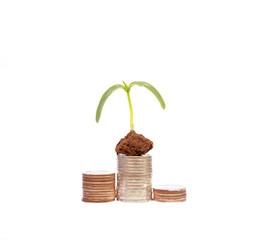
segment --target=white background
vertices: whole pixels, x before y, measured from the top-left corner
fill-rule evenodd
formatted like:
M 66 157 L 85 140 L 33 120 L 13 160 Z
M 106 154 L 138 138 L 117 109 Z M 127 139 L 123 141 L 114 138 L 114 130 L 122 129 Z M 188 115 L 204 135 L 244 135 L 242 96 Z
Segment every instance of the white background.
M 183 239 L 267 239 L 267 185 L 266 165 L 267 123 L 266 105 L 267 101 L 267 13 L 266 1 L 227 0 L 221 1 L 137 1 L 92 1 L 26 0 L 22 1 L 0 0 L 0 240 L 85 239 Z M 157 88 L 166 102 L 166 110 L 162 109 L 154 96 L 144 88 L 133 87 L 131 93 L 134 112 L 135 130 L 154 141 L 153 158 L 153 184 L 179 184 L 187 186 L 188 198 L 186 203 L 165 204 L 153 202 L 138 204 L 116 202 L 104 204 L 87 204 L 82 202 L 81 173 L 86 170 L 116 170 L 115 144 L 129 131 L 129 113 L 126 94 L 120 89 L 106 101 L 99 124 L 95 123 L 95 112 L 99 100 L 105 89 L 124 80 L 129 83 L 133 81 L 147 81 Z

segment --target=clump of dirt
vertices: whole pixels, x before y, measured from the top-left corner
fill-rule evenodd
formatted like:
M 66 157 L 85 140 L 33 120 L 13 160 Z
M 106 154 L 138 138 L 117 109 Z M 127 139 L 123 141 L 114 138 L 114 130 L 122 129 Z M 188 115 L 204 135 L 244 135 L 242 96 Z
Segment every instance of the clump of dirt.
M 146 138 L 141 134 L 137 134 L 136 132 L 132 130 L 126 136 L 120 140 L 115 149 L 116 153 L 119 154 L 124 154 L 130 156 L 140 156 L 146 153 L 152 149 L 153 147 L 153 142 L 150 140 Z

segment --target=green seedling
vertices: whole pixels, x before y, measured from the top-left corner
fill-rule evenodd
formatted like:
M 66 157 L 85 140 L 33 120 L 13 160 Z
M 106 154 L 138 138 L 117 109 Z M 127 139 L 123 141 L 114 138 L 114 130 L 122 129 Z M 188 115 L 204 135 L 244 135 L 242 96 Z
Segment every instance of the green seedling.
M 135 81 L 131 83 L 128 85 L 123 81 L 124 86 L 120 84 L 117 84 L 110 87 L 102 96 L 98 105 L 96 112 L 96 121 L 98 124 L 102 111 L 103 107 L 106 101 L 111 94 L 116 90 L 121 88 L 122 89 L 126 92 L 128 100 L 130 112 L 130 129 L 133 130 L 134 130 L 133 119 L 133 112 L 131 100 L 130 95 L 130 91 L 132 87 L 132 86 L 136 85 L 147 88 L 149 90 L 153 93 L 158 100 L 161 105 L 162 108 L 165 109 L 165 103 L 162 97 L 155 87 L 154 87 L 150 84 L 146 82 L 140 81 Z

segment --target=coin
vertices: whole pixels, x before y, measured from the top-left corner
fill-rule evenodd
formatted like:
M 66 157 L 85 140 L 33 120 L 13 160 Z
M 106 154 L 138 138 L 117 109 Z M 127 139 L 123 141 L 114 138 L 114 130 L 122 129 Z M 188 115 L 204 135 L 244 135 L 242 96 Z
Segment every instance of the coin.
M 107 171 L 85 171 L 87 172 L 83 172 L 82 177 L 83 182 L 82 184 L 83 192 L 83 196 L 82 201 L 87 202 L 107 202 L 114 201 L 116 193 L 115 188 L 115 173 Z
M 186 196 L 187 196 L 185 187 L 180 185 L 159 185 L 161 186 L 154 187 L 153 190 L 153 200 L 161 202 L 182 202 L 186 201 Z
M 136 156 L 128 156 L 119 154 L 117 158 L 117 164 L 118 169 L 117 176 L 117 198 L 119 201 L 134 202 L 143 202 L 151 200 L 152 192 L 152 180 L 151 182 L 152 174 L 152 159 L 150 155 Z

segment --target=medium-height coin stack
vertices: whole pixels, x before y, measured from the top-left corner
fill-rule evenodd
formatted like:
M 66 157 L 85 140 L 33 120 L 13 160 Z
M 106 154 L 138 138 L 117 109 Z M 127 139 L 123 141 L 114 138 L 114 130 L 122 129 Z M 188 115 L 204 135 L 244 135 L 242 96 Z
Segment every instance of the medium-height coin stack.
M 153 190 L 153 200 L 161 202 L 182 202 L 186 201 L 186 188 L 182 186 L 178 185 L 160 185 L 162 186 L 154 187 Z
M 87 202 L 110 202 L 115 200 L 115 173 L 110 172 L 106 171 L 88 171 L 83 173 L 83 197 L 82 201 Z
M 121 201 L 130 202 L 143 202 L 150 201 L 152 197 L 152 184 L 151 180 L 152 176 L 152 162 L 151 164 L 152 159 L 150 155 L 134 156 L 128 156 L 120 154 L 117 157 L 118 162 L 117 183 L 117 200 Z

